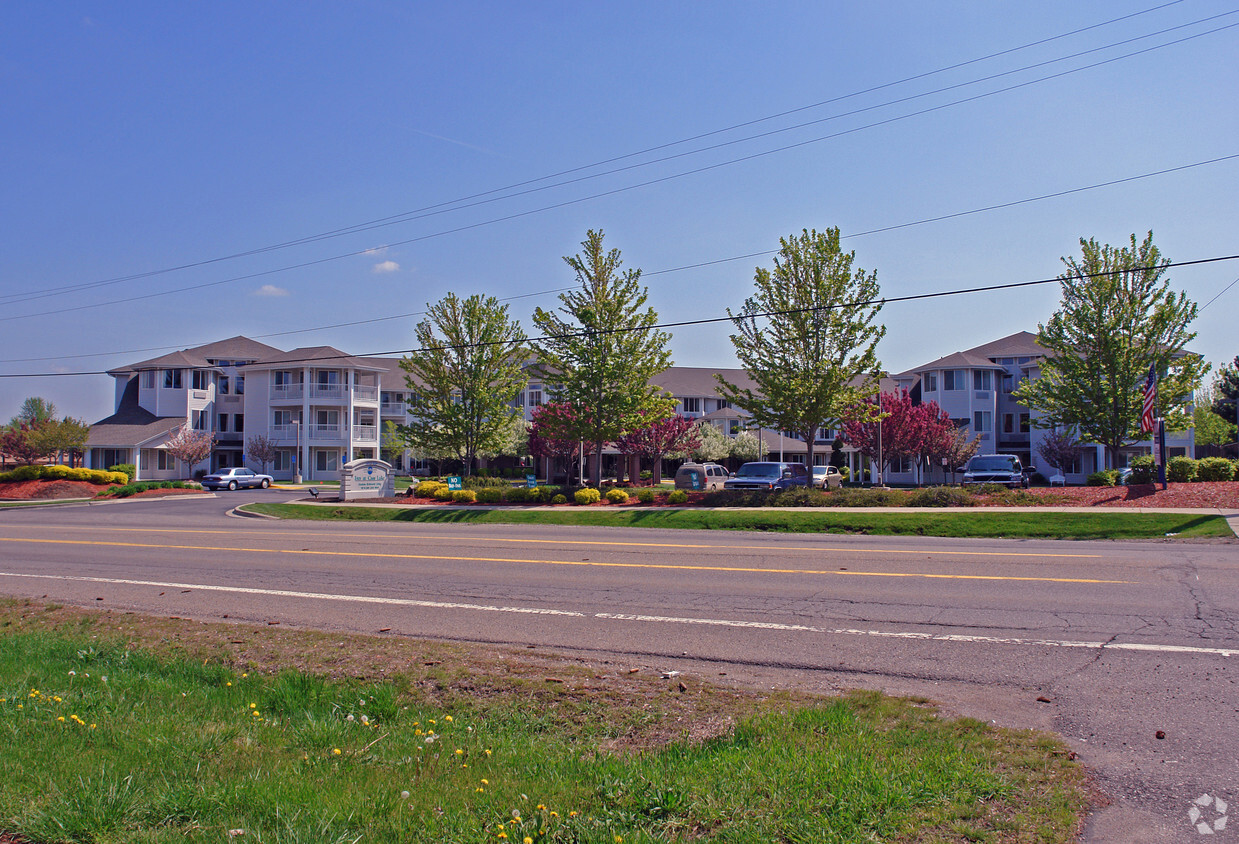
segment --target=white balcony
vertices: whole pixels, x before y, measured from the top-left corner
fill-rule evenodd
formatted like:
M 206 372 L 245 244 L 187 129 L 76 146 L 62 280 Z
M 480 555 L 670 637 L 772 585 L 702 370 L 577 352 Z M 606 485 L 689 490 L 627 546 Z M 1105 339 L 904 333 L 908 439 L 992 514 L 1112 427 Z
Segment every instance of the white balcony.
M 284 440 L 293 441 L 297 440 L 299 425 L 293 424 L 275 424 L 270 427 L 270 434 L 273 439 L 284 441 Z
M 313 399 L 326 399 L 338 401 L 343 401 L 345 397 L 345 388 L 339 384 L 316 384 L 311 384 L 310 397 Z
M 321 441 L 326 440 L 338 441 L 344 438 L 341 426 L 337 424 L 317 424 L 308 426 L 308 435 L 311 440 L 317 440 Z
M 369 442 L 373 443 L 378 441 L 378 428 L 374 425 L 365 425 L 359 424 L 353 426 L 353 432 L 352 437 L 354 441 L 363 442 Z
M 357 384 L 353 386 L 353 395 L 355 399 L 370 401 L 374 401 L 378 399 L 379 393 L 377 386 Z
M 392 416 L 405 417 L 407 410 L 407 406 L 405 402 L 384 402 L 379 409 L 382 416 Z
M 304 395 L 304 387 L 300 384 L 291 384 L 287 385 L 271 385 L 270 398 L 272 402 L 282 402 L 295 401 L 300 402 Z

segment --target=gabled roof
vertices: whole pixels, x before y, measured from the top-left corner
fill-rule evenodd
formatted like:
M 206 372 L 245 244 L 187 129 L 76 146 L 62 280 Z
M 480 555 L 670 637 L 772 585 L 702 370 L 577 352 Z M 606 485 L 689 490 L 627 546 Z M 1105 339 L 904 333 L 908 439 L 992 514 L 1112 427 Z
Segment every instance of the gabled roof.
M 242 336 L 236 336 L 228 339 L 170 353 L 141 362 L 109 370 L 109 375 L 120 375 L 141 370 L 169 368 L 212 368 L 211 360 L 256 360 L 280 351 L 276 348 Z
M 1026 331 L 1022 331 L 971 349 L 967 350 L 967 354 L 990 359 L 1004 357 L 1031 357 L 1047 355 L 1048 351 L 1037 343 L 1037 335 Z
M 972 354 L 968 352 L 957 352 L 898 374 L 898 376 L 904 376 L 917 375 L 928 370 L 951 369 L 978 369 L 1001 370 L 1005 367 L 993 363 L 990 359 Z
M 117 410 L 114 414 L 92 425 L 88 437 L 87 447 L 132 447 L 140 445 L 180 428 L 187 422 L 184 416 L 158 417 L 138 404 L 138 379 L 134 376 L 127 383 Z
M 277 352 L 260 358 L 247 368 L 268 369 L 283 365 L 323 363 L 334 366 L 349 367 L 378 371 L 386 371 L 386 359 L 359 357 L 350 355 L 332 346 L 300 347 L 287 352 Z
M 688 367 L 672 366 L 650 379 L 650 383 L 665 390 L 674 396 L 685 397 L 710 397 L 718 395 L 718 384 L 714 376 L 717 372 L 731 383 L 743 388 L 753 389 L 756 385 L 743 369 L 722 369 L 699 367 Z

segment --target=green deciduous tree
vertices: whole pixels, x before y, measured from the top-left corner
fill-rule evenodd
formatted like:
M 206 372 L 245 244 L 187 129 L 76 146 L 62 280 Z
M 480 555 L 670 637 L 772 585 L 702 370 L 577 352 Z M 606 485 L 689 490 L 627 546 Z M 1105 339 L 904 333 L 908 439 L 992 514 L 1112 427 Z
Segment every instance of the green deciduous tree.
M 1202 446 L 1218 446 L 1236 441 L 1236 423 L 1229 421 L 1216 413 L 1209 407 L 1205 405 L 1197 405 L 1193 412 L 1193 425 L 1195 429 L 1195 444 Z
M 1018 401 L 1043 413 L 1042 425 L 1076 426 L 1083 440 L 1104 445 L 1109 466 L 1122 445 L 1148 438 L 1139 431 L 1142 405 L 1141 387 L 1151 366 L 1158 372 L 1157 415 L 1167 418 L 1171 427 L 1187 425 L 1186 406 L 1207 367 L 1197 355 L 1186 353 L 1185 346 L 1197 335 L 1189 330 L 1198 309 L 1183 293 L 1173 294 L 1165 277 L 1168 260 L 1163 259 L 1150 234 L 1140 243 L 1133 234 L 1129 246 L 1118 248 L 1081 238 L 1082 256 L 1062 259 L 1068 270 L 1059 277 L 1062 290 L 1061 306 L 1048 323 L 1039 326 L 1038 343 L 1048 350 L 1039 379 L 1027 381 L 1013 394 Z
M 755 389 L 736 386 L 719 375 L 720 395 L 751 414 L 753 424 L 774 430 L 788 431 L 805 440 L 808 449 L 806 463 L 812 466 L 815 432 L 820 425 L 837 423 L 851 407 L 859 406 L 865 396 L 876 392 L 870 376 L 880 366 L 875 349 L 886 328 L 874 322 L 881 308 L 876 273 L 852 268 L 855 253 L 841 251 L 837 227 L 821 232 L 804 230 L 801 235 L 782 239 L 774 270 L 756 268 L 754 295 L 746 299 L 738 315 L 728 310 L 737 332 L 730 336 L 742 367 L 755 383 Z
M 17 414 L 9 423 L 14 426 L 24 423 L 28 425 L 35 425 L 54 420 L 56 412 L 55 403 L 40 397 L 28 397 L 23 402 Z
M 501 445 L 519 411 L 512 403 L 525 381 L 522 368 L 524 333 L 495 297 L 476 295 L 461 299 L 450 293 L 437 303 L 428 306 L 427 317 L 416 328 L 417 350 L 400 361 L 410 392 L 407 407 L 411 422 L 396 427 L 399 435 L 411 450 L 427 455 L 449 452 L 461 460 L 467 473 L 473 473 L 477 455 L 492 452 Z
M 570 433 L 589 444 L 594 455 L 593 484 L 600 484 L 603 445 L 647 424 L 672 415 L 674 399 L 648 381 L 671 365 L 668 333 L 657 329 L 657 313 L 647 305 L 647 289 L 639 284 L 640 270 L 621 270 L 620 250 L 603 251 L 603 232 L 590 230 L 582 243 L 583 253 L 563 259 L 575 272 L 579 289 L 560 295 L 561 307 L 553 312 L 537 308 L 532 320 L 544 337 L 531 344 L 539 356 L 539 371 L 555 401 L 574 406 L 579 425 Z
M 1239 355 L 1231 364 L 1220 367 L 1211 386 L 1211 406 L 1214 413 L 1232 423 L 1236 423 L 1236 401 L 1239 397 Z

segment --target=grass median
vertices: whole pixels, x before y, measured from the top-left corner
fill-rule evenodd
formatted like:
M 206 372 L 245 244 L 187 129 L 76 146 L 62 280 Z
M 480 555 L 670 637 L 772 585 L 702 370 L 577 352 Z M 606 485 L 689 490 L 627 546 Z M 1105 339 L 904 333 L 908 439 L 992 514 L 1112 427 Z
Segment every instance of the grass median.
M 835 510 L 759 509 L 732 510 L 618 507 L 499 508 L 491 509 L 456 507 L 406 509 L 374 507 L 261 503 L 246 505 L 243 510 L 286 519 L 481 524 L 533 524 L 878 535 L 906 535 L 985 538 L 1120 539 L 1234 537 L 1224 517 L 1195 514 L 1110 512 L 1010 511 L 993 508 L 941 511 L 876 512 L 864 509 Z
M 0 829 L 35 841 L 152 842 L 174 841 L 403 842 L 902 841 L 1068 842 L 1074 840 L 1088 802 L 1084 773 L 1054 737 L 943 717 L 925 702 L 861 692 L 828 699 L 750 691 L 687 677 L 666 678 L 647 666 L 556 662 L 552 656 L 410 640 L 218 625 L 73 609 L 11 599 L 0 603 L 0 731 L 5 737 L 5 777 L 0 780 Z

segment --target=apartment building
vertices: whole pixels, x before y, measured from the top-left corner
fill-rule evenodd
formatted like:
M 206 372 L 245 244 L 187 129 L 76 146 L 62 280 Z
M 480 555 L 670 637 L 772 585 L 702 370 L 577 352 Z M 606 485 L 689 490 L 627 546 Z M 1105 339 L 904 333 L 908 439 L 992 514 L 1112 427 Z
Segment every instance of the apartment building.
M 121 463 L 135 464 L 139 480 L 173 479 L 232 466 L 263 468 L 245 455 L 246 439 L 260 433 L 276 445 L 276 458 L 266 469 L 279 480 L 333 480 L 342 464 L 358 458 L 388 456 L 402 472 L 415 468 L 408 453 L 385 454 L 382 441 L 385 422 L 406 423 L 410 387 L 397 359 L 352 356 L 328 345 L 286 351 L 242 337 L 234 338 L 176 352 L 109 371 L 115 382 L 115 412 L 91 427 L 86 464 L 100 469 Z M 1046 431 L 1037 427 L 1038 415 L 1017 403 L 1011 394 L 1024 379 L 1037 379 L 1045 352 L 1030 332 L 1021 332 L 881 379 L 883 393 L 907 388 L 916 400 L 937 402 L 962 429 L 981 436 L 981 453 L 1012 453 L 1048 477 L 1054 473 L 1035 452 Z M 744 370 L 673 366 L 651 380 L 676 399 L 676 411 L 689 418 L 705 420 L 731 438 L 748 429 L 758 437 L 768 459 L 805 463 L 808 451 L 805 442 L 784 432 L 752 427 L 748 415 L 718 395 L 716 373 L 739 386 L 754 386 Z M 166 449 L 167 440 L 184 425 L 216 434 L 216 446 L 210 457 L 194 467 L 179 466 Z M 527 420 L 548 399 L 552 389 L 534 372 L 513 402 Z M 943 467 L 890 466 L 883 478 L 894 483 L 933 482 L 945 478 Z M 1104 463 L 1104 449 L 1090 446 L 1066 475 L 1068 483 L 1079 483 Z M 815 433 L 813 463 L 829 463 L 837 432 L 826 424 Z M 1168 437 L 1169 455 L 1193 454 L 1192 429 Z M 1126 447 L 1119 456 L 1120 466 L 1152 449 L 1151 441 Z M 844 461 L 856 478 L 866 467 L 863 457 L 846 446 Z

